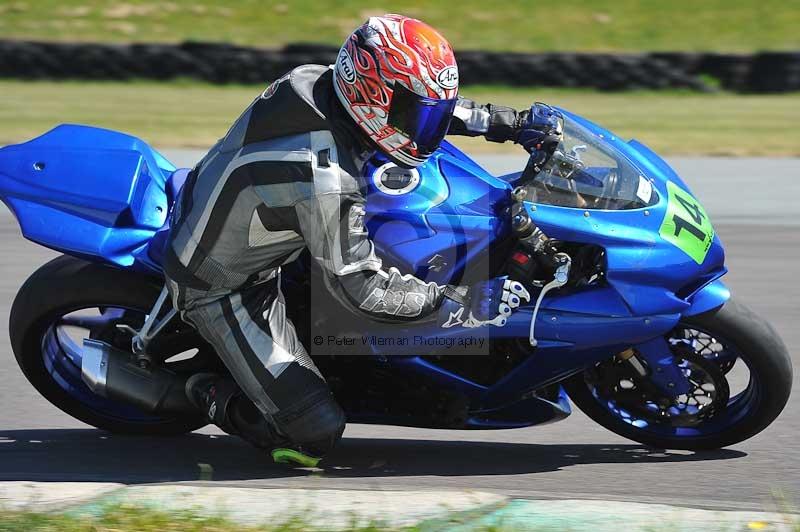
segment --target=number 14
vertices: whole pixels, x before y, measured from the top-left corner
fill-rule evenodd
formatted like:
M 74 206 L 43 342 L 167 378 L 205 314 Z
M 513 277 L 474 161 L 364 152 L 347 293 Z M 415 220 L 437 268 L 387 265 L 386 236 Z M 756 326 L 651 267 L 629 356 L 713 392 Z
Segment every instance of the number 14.
M 705 240 L 706 234 L 699 226 L 703 225 L 704 216 L 697 204 L 690 200 L 676 193 L 675 198 L 683 207 L 695 223 L 694 224 L 686 220 L 677 214 L 673 214 L 673 220 L 675 224 L 674 236 L 679 236 L 681 231 L 685 229 L 699 240 Z

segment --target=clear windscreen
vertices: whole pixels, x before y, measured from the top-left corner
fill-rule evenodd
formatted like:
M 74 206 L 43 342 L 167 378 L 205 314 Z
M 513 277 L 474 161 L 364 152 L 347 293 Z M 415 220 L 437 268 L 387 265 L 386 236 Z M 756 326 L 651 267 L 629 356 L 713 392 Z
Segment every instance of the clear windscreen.
M 563 138 L 552 157 L 528 185 L 528 200 L 538 203 L 585 209 L 623 210 L 646 207 L 657 202 L 657 195 L 650 181 L 639 172 L 626 158 L 600 137 L 568 117 L 563 118 Z

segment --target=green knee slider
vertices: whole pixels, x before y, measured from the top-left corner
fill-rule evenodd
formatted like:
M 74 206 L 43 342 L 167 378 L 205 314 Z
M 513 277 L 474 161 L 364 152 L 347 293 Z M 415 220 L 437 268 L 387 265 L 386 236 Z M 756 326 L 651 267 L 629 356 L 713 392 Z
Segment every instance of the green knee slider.
M 308 455 L 296 450 L 284 448 L 278 448 L 270 452 L 275 463 L 284 464 L 293 464 L 305 467 L 316 467 L 320 460 L 321 459 Z

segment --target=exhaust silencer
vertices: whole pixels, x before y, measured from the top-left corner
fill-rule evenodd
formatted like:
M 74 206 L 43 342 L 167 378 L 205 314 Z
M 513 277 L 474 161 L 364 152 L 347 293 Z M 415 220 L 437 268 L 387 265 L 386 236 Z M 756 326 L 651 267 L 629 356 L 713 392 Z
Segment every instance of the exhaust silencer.
M 132 354 L 116 348 L 104 342 L 92 339 L 84 339 L 81 369 L 82 379 L 93 392 L 104 397 L 133 405 L 148 413 L 161 414 L 198 414 L 197 409 L 189 402 L 184 390 L 186 379 L 162 367 L 142 368 L 136 364 Z

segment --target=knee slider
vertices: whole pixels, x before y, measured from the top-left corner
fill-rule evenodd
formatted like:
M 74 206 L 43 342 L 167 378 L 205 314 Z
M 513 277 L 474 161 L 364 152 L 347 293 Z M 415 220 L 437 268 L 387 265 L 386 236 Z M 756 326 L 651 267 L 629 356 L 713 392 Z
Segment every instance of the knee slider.
M 317 456 L 322 456 L 332 449 L 340 439 L 346 424 L 346 417 L 344 412 L 335 400 L 329 390 L 325 389 L 291 407 L 286 409 L 276 416 L 276 420 L 282 431 L 292 443 L 299 445 Z

